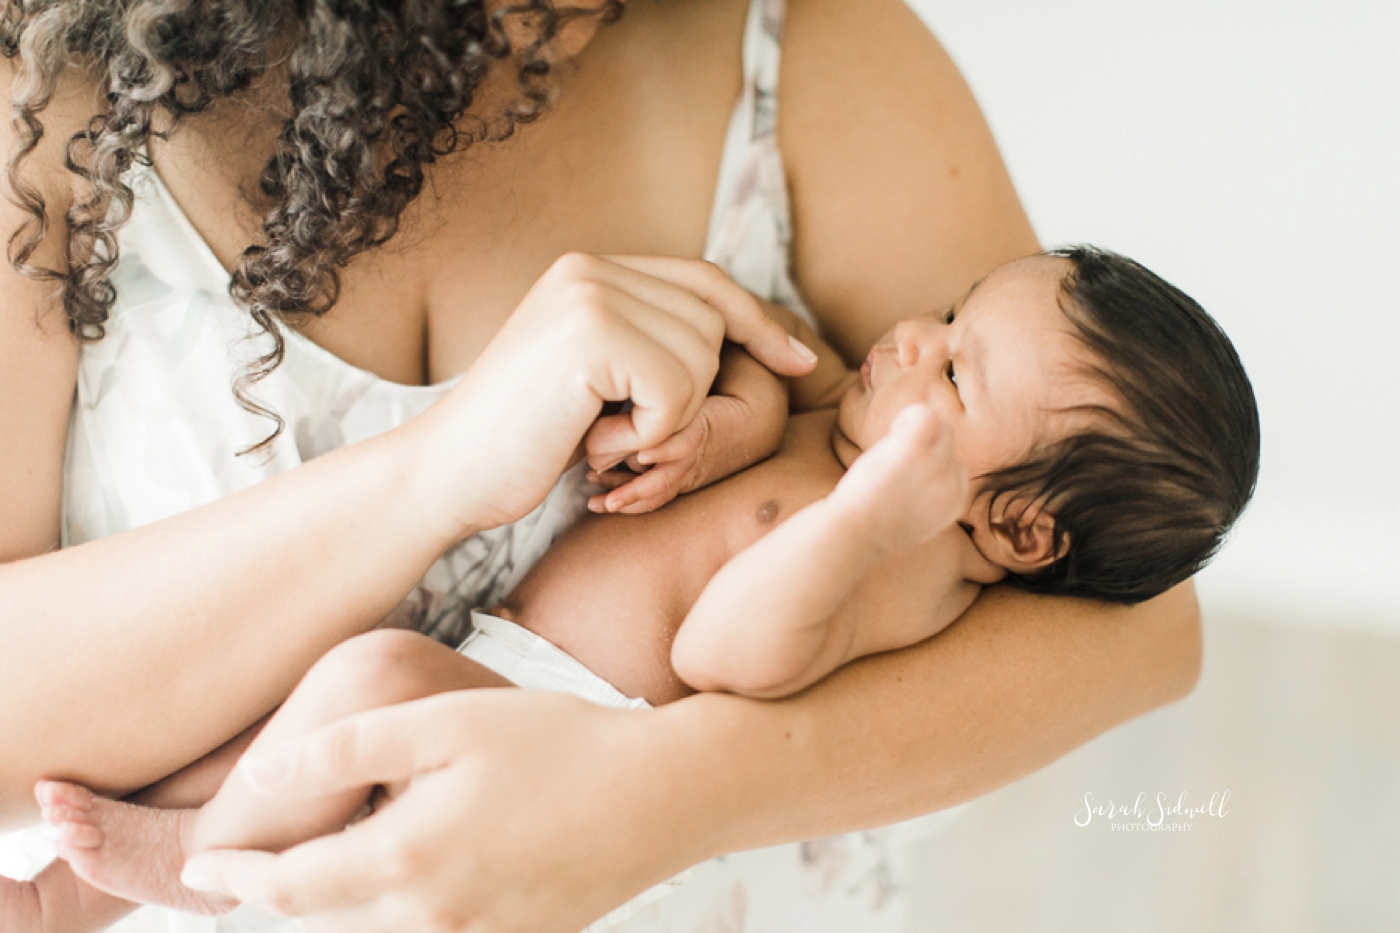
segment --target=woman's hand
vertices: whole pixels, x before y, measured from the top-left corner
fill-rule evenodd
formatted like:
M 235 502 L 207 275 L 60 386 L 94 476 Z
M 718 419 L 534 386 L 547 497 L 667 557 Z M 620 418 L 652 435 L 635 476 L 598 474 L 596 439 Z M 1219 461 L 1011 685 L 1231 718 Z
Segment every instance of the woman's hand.
M 365 821 L 276 855 L 244 851 L 209 852 L 188 862 L 185 881 L 202 890 L 217 890 L 279 915 L 298 917 L 307 933 L 397 933 L 403 931 L 574 933 L 638 893 L 714 853 L 706 850 L 714 807 L 705 806 L 690 778 L 671 764 L 678 758 L 655 713 L 608 710 L 562 694 L 517 690 L 471 690 L 443 695 L 342 720 L 300 740 L 247 759 L 241 766 L 254 785 L 278 797 L 319 795 L 345 788 L 409 780 L 407 788 Z
M 631 452 L 655 447 L 691 421 L 706 398 L 717 371 L 721 344 L 728 337 L 773 371 L 786 375 L 802 375 L 814 367 L 815 357 L 766 314 L 762 304 L 709 262 L 657 257 L 598 257 L 572 253 L 558 260 L 537 283 L 457 387 L 443 401 L 403 430 L 419 437 L 409 469 L 424 517 L 453 538 L 518 519 L 539 503 L 572 459 L 605 402 L 631 400 L 632 409 L 609 429 L 610 441 Z
M 591 472 L 588 479 L 611 490 L 588 501 L 592 511 L 638 514 L 658 509 L 679 495 L 695 491 L 740 471 L 773 454 L 781 441 L 788 417 L 788 394 L 785 380 L 780 379 L 741 348 L 730 344 L 725 347 L 716 384 L 689 424 L 657 446 L 625 457 L 626 471 L 613 469 L 619 455 L 619 442 L 613 435 L 627 431 L 627 424 L 615 415 L 600 419 L 589 432 L 586 443 Z

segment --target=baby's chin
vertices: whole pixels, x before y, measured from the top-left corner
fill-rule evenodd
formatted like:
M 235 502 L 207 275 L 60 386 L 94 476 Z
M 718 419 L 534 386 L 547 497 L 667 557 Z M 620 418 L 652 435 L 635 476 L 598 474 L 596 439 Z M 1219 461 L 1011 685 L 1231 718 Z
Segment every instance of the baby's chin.
M 830 437 L 831 447 L 833 453 L 844 469 L 849 469 L 856 459 L 863 451 L 844 432 L 841 425 L 841 420 L 838 416 L 833 423 Z
M 859 429 L 864 413 L 860 404 L 865 392 L 865 385 L 859 380 L 855 380 L 843 395 L 838 406 L 837 415 L 833 422 L 831 440 L 832 451 L 845 469 L 849 469 L 851 465 L 864 449 L 853 440 L 850 432 Z

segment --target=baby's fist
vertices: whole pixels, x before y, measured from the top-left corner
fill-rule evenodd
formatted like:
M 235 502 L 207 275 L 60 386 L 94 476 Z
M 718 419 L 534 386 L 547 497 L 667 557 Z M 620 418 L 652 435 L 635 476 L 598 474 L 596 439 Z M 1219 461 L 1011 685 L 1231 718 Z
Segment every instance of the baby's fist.
M 833 499 L 859 512 L 871 525 L 872 532 L 880 542 L 892 548 L 913 546 L 933 537 L 954 522 L 966 510 L 971 484 L 966 470 L 956 457 L 952 437 L 927 405 L 911 405 L 898 414 L 886 435 L 856 459 L 831 495 Z

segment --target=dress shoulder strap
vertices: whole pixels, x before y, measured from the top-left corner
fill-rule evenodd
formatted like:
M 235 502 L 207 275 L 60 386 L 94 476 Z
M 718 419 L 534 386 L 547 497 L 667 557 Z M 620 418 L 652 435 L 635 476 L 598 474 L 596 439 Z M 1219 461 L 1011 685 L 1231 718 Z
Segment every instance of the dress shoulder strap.
M 743 47 L 745 82 L 745 101 L 752 110 L 751 140 L 773 135 L 776 131 L 777 109 L 777 93 L 781 55 L 782 38 L 786 12 L 786 0 L 751 0 Z
M 705 257 L 721 266 L 749 291 L 787 306 L 816 327 L 790 276 L 791 223 L 789 199 L 782 157 L 777 144 L 778 88 L 786 0 L 750 0 L 742 48 L 744 81 L 742 94 L 733 112 L 725 142 L 710 224 Z

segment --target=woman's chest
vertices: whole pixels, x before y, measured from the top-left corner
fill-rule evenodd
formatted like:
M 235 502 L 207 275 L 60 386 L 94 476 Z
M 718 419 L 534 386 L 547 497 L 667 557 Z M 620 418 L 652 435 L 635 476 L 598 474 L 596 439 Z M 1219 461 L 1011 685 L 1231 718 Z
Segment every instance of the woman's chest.
M 404 212 L 399 234 L 384 247 L 354 259 L 341 273 L 340 299 L 327 317 L 296 324 L 316 343 L 352 364 L 398 383 L 419 384 L 442 381 L 466 370 L 548 265 L 565 252 L 645 253 L 700 257 L 704 250 L 726 128 L 741 86 L 738 47 L 744 5 L 725 0 L 718 7 L 738 14 L 698 17 L 683 4 L 638 3 L 619 24 L 602 31 L 575 65 L 559 70 L 556 99 L 545 117 L 498 143 L 478 143 L 429 167 L 424 191 Z M 158 164 L 175 199 L 227 269 L 233 267 L 261 224 L 257 212 L 240 199 L 238 176 L 257 176 L 263 157 L 247 155 L 236 169 L 220 159 L 214 143 L 228 138 L 216 125 L 170 145 Z

